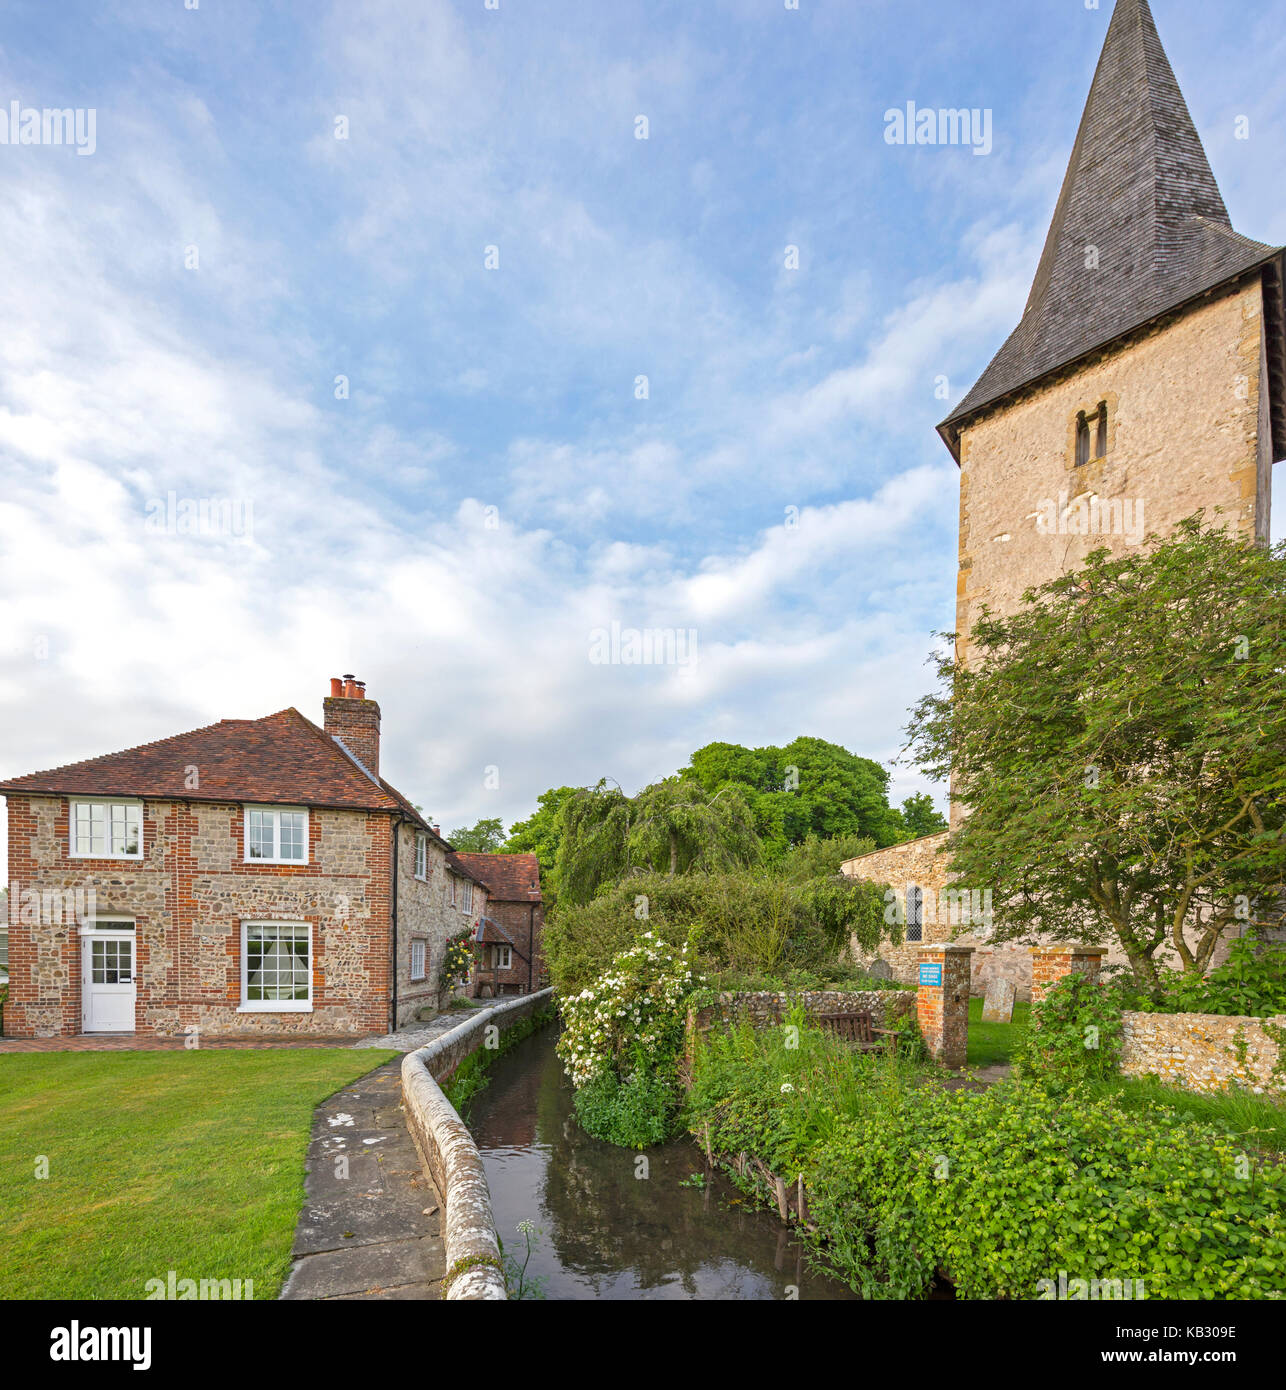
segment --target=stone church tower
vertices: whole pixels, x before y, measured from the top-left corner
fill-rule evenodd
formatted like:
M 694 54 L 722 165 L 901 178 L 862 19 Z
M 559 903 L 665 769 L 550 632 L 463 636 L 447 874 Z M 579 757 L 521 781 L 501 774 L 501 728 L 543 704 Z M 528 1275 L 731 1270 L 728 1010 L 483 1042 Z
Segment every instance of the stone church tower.
M 957 626 L 959 655 L 968 660 L 968 634 L 983 603 L 998 614 L 1015 611 L 1025 590 L 1079 565 L 1093 548 L 1126 549 L 1152 532 L 1163 534 L 1199 508 L 1222 508 L 1224 521 L 1267 541 L 1273 463 L 1286 457 L 1286 252 L 1236 234 L 1145 0 L 1118 0 L 1022 321 L 939 431 L 961 468 Z M 943 833 L 871 853 L 844 864 L 844 873 L 893 886 L 908 908 L 907 946 L 884 952 L 900 979 L 912 980 L 920 941 L 949 939 L 954 930 L 929 909 L 950 878 Z M 1025 998 L 1032 978 L 1029 951 L 992 947 L 957 932 L 956 938 L 974 946 L 974 992 L 994 973 L 1014 978 Z
M 1286 253 L 1236 234 L 1145 0 L 1118 0 L 1023 319 L 962 402 L 938 429 L 961 468 L 957 629 L 967 658 L 967 634 L 983 602 L 1002 614 L 1018 607 L 1023 591 L 1079 564 L 1097 546 L 1123 549 L 1203 508 L 1223 508 L 1225 521 L 1268 540 L 1272 464 L 1286 457 L 1286 339 L 1282 293 Z

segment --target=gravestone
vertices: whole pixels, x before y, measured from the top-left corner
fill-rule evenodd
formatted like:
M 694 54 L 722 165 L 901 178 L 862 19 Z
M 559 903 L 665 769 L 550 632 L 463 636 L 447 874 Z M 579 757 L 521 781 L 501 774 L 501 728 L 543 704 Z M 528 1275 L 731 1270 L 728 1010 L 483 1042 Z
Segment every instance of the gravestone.
M 1000 978 L 994 978 L 987 984 L 982 1011 L 982 1022 L 1006 1023 L 1011 1023 L 1016 993 L 1016 986 L 1011 980 Z
M 893 970 L 890 964 L 882 959 L 877 959 L 866 968 L 865 972 L 870 978 L 885 980 L 891 980 L 893 976 Z

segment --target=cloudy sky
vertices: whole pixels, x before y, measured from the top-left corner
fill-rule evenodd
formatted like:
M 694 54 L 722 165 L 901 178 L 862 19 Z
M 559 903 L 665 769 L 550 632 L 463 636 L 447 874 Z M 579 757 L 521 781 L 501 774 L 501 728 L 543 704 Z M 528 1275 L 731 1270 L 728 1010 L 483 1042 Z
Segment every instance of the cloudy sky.
M 94 109 L 95 149 L 0 145 L 0 643 L 0 773 L 17 774 L 125 747 L 227 717 L 255 717 L 293 704 L 317 721 L 328 676 L 355 671 L 384 709 L 384 773 L 446 826 L 526 815 L 545 787 L 612 776 L 631 789 L 673 770 L 704 742 L 778 743 L 809 733 L 885 761 L 897 753 L 906 708 L 925 689 L 931 632 L 953 625 L 957 470 L 933 430 L 1019 319 L 1109 17 L 1089 0 L 798 0 L 469 0 L 8 0 L 0 43 L 0 104 Z M 1159 25 L 1239 230 L 1286 243 L 1286 36 L 1282 4 L 1153 0 Z M 993 151 L 887 145 L 883 114 L 906 103 L 991 110 Z M 591 662 L 591 633 L 612 625 L 696 631 L 695 665 L 632 666 Z M 206 500 L 232 503 L 222 534 L 183 534 L 179 509 Z M 922 784 L 898 771 L 898 798 Z

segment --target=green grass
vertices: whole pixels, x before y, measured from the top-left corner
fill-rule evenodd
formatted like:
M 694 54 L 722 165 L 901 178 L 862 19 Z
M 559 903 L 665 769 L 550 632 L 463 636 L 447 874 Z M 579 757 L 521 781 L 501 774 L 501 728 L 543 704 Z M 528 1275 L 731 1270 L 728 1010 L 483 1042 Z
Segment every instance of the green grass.
M 274 1298 L 287 1271 L 296 1221 L 304 1199 L 304 1158 L 314 1109 L 324 1098 L 397 1054 L 387 1051 L 335 1049 L 176 1052 L 12 1054 L 0 1057 L 0 1204 L 5 1213 L 5 1241 L 0 1263 L 0 1298 L 137 1299 L 145 1296 L 147 1280 L 175 1270 L 178 1278 L 253 1279 L 256 1298 Z M 48 1162 L 48 1178 L 35 1178 L 39 1158 Z
M 971 1066 L 987 1066 L 1010 1063 L 1012 1050 L 1027 1027 L 1031 1005 L 1026 1002 L 1016 1002 L 1013 1011 L 1013 1021 L 1008 1024 L 981 1022 L 983 1002 L 982 998 L 971 998 L 969 1004 L 969 1026 L 967 1064 Z
M 1089 1088 L 1095 1095 L 1110 1095 L 1121 1108 L 1138 1113 L 1159 1104 L 1230 1134 L 1244 1138 L 1249 1146 L 1263 1152 L 1278 1155 L 1286 1153 L 1286 1107 L 1245 1093 L 1236 1092 L 1216 1094 L 1196 1093 L 1163 1084 L 1153 1078 L 1116 1078 L 1110 1081 L 1095 1083 Z

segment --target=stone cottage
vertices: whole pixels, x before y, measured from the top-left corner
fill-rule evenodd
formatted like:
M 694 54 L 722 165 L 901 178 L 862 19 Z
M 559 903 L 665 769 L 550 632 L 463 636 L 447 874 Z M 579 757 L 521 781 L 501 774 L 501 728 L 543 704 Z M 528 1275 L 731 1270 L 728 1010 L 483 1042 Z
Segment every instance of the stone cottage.
M 534 853 L 498 854 L 456 853 L 452 859 L 487 885 L 487 915 L 480 920 L 475 936 L 475 967 L 471 993 L 482 996 L 531 993 L 543 986 L 544 963 L 541 951 L 544 917 L 539 861 Z
M 957 628 L 960 657 L 969 661 L 969 633 L 983 604 L 999 615 L 1016 611 L 1024 591 L 1078 566 L 1096 547 L 1121 552 L 1204 507 L 1250 536 L 1268 540 L 1272 465 L 1286 457 L 1286 251 L 1236 233 L 1145 0 L 1118 0 L 1022 321 L 939 431 L 960 468 Z M 986 934 L 951 920 L 963 908 L 940 834 L 851 860 L 844 872 L 893 886 L 906 913 L 908 941 L 955 938 L 974 945 L 975 990 L 996 972 L 1016 979 L 1025 994 L 1031 986 L 1026 953 L 989 947 Z M 900 978 L 909 979 L 914 953 L 910 946 L 891 961 Z
M 332 680 L 321 728 L 292 708 L 258 719 L 229 721 L 45 772 L 0 780 L 8 804 L 10 995 L 3 1014 L 6 1037 L 50 1037 L 103 1032 L 164 1036 L 304 1033 L 359 1036 L 384 1033 L 439 1003 L 438 975 L 447 940 L 477 926 L 486 914 L 487 885 L 451 855 L 451 846 L 380 773 L 380 707 L 351 676 Z

